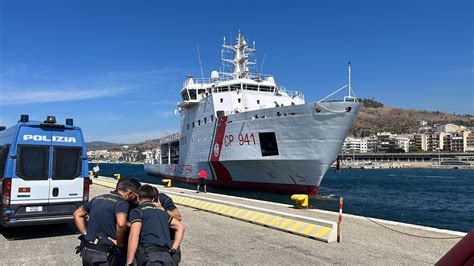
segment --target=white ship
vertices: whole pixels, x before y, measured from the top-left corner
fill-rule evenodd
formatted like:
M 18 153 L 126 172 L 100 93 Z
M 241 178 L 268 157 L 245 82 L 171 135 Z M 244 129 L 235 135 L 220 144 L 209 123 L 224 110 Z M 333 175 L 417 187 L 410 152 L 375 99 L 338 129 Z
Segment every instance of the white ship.
M 181 91 L 182 101 L 179 105 L 181 120 L 181 132 L 161 139 L 161 158 L 156 164 L 145 164 L 145 172 L 150 175 L 175 179 L 190 183 L 196 183 L 199 170 L 206 169 L 208 173 L 207 184 L 235 189 L 262 190 L 281 193 L 297 193 L 316 194 L 323 177 L 336 158 L 358 112 L 360 106 L 353 94 L 350 79 L 350 64 L 349 66 L 349 83 L 318 102 L 306 103 L 302 93 L 289 91 L 277 84 L 273 76 L 256 73 L 249 71 L 256 63 L 249 61 L 249 57 L 255 53 L 255 41 L 250 48 L 242 33 L 238 34 L 235 45 L 226 44 L 225 37 L 221 56 L 223 67 L 222 71 L 212 71 L 209 79 L 188 77 L 185 81 Z M 347 89 L 349 95 L 340 100 L 327 100 L 339 91 Z M 225 72 L 226 66 L 232 70 Z

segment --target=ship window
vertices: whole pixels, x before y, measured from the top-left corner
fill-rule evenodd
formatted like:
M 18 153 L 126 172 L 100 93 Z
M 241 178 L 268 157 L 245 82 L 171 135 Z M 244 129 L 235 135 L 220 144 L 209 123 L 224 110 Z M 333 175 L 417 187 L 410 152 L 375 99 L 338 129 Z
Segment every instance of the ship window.
M 228 87 L 222 87 L 221 91 L 224 92 L 225 92 L 229 91 Z
M 259 139 L 261 150 L 262 156 L 274 156 L 279 154 L 278 149 L 278 147 L 276 137 L 274 132 L 262 132 L 264 133 L 259 133 Z
M 213 120 L 214 122 L 214 115 L 212 115 L 210 117 L 212 122 Z
M 50 146 L 18 146 L 18 152 L 17 167 L 16 172 L 18 176 L 25 180 L 47 180 L 48 178 L 49 147 Z
M 188 122 L 187 127 L 188 131 L 190 128 L 190 124 Z
M 199 94 L 205 93 L 205 89 L 199 89 L 198 91 L 198 95 Z
M 260 100 L 257 100 L 257 104 L 260 104 Z
M 260 86 L 260 91 L 271 92 L 272 91 L 272 87 L 266 86 Z
M 230 86 L 230 90 L 232 91 L 239 90 L 240 89 L 240 85 L 232 85 L 234 86 Z
M 58 180 L 62 180 L 73 179 L 79 176 L 81 172 L 80 168 L 81 164 L 81 157 L 82 149 L 77 147 L 54 147 L 54 164 L 53 168 L 54 170 L 52 178 Z
M 241 103 L 241 98 L 238 98 L 238 103 Z
M 195 100 L 197 99 L 196 90 L 194 89 L 190 89 L 189 92 L 190 98 L 191 100 Z
M 192 122 L 192 126 L 194 129 L 195 126 L 195 122 Z
M 201 123 L 199 119 L 198 121 L 198 125 L 199 127 Z
M 223 103 L 223 98 L 220 98 L 220 102 Z
M 245 84 L 244 87 L 245 90 L 249 90 L 258 91 L 258 87 L 255 85 Z
M 10 145 L 6 144 L 0 147 L 0 178 L 3 178 L 4 176 L 4 171 L 5 169 L 8 156 L 9 148 L 9 146 Z
M 183 91 L 181 95 L 182 95 L 183 102 L 184 101 L 189 100 L 189 98 L 186 90 L 184 91 Z
M 204 124 L 208 123 L 207 122 L 207 118 L 205 116 L 204 118 Z

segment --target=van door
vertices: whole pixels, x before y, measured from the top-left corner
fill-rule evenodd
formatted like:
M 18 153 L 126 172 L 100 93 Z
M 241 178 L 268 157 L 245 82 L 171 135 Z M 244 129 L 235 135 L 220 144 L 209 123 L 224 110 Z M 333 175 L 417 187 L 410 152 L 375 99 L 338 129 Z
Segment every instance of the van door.
M 78 202 L 83 200 L 83 184 L 82 169 L 83 141 L 81 131 L 76 129 L 60 128 L 52 128 L 52 154 L 53 158 L 52 163 L 52 176 L 50 185 L 49 200 L 50 204 L 66 202 Z
M 19 133 L 17 137 L 17 146 L 11 146 L 17 150 L 13 166 L 14 172 L 12 176 L 11 205 L 20 205 L 27 206 L 23 211 L 27 213 L 42 212 L 44 205 L 47 205 L 49 196 L 49 163 L 51 143 L 51 130 L 35 127 L 20 127 Z

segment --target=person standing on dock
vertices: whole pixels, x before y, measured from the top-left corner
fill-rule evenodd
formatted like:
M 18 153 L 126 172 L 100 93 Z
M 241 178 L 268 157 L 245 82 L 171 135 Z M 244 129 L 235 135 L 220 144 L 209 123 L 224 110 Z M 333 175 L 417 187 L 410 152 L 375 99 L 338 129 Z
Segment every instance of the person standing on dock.
M 100 169 L 98 164 L 96 164 L 93 168 L 93 174 L 94 178 L 98 178 L 99 173 Z
M 204 189 L 204 193 L 207 193 L 206 178 L 207 180 L 207 173 L 206 169 L 201 169 L 198 174 L 198 180 L 197 189 L 196 193 L 199 193 L 200 189 L 200 186 L 203 185 Z
M 127 215 L 129 208 L 129 202 L 135 202 L 137 199 L 140 182 L 134 179 L 122 179 L 117 182 L 116 191 L 96 197 L 76 210 L 73 215 L 75 224 L 80 234 L 81 245 L 76 248 L 76 253 L 81 253 L 83 265 L 123 265 L 125 261 L 124 246 L 127 227 Z
M 184 227 L 179 221 L 168 214 L 164 209 L 153 204 L 154 200 L 158 199 L 157 189 L 149 185 L 143 185 L 138 192 L 138 196 L 140 205 L 131 211 L 129 218 L 131 224 L 127 252 L 127 265 L 134 265 L 134 259 L 136 259 L 136 265 L 172 265 L 172 261 L 171 257 L 179 246 L 184 236 Z M 175 239 L 172 245 L 170 239 L 170 229 L 175 231 Z

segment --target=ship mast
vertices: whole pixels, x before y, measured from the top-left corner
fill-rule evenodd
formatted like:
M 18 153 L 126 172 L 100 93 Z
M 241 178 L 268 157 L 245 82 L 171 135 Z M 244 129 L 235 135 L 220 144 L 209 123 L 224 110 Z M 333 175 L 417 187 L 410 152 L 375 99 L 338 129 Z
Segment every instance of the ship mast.
M 230 45 L 226 44 L 226 39 L 224 36 L 223 46 L 222 44 L 221 61 L 229 63 L 232 65 L 232 72 L 220 72 L 224 75 L 233 78 L 233 79 L 246 78 L 249 76 L 249 65 L 254 65 L 257 63 L 254 61 L 249 61 L 249 56 L 255 54 L 255 42 L 253 42 L 253 46 L 251 49 L 248 45 L 243 34 L 239 30 L 239 33 L 236 39 L 236 45 Z M 228 58 L 225 58 L 224 54 L 232 51 L 234 55 L 232 59 Z

